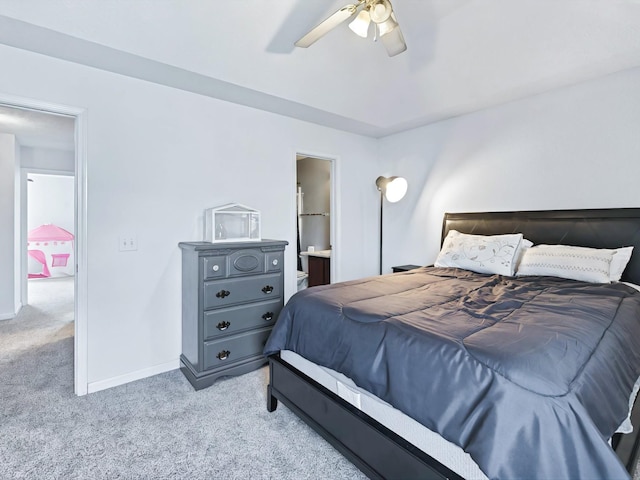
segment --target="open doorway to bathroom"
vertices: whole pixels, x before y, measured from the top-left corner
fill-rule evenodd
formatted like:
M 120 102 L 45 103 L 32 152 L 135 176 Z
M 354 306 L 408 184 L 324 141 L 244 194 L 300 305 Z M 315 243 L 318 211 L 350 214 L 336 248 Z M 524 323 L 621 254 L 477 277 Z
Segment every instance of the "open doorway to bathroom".
M 298 291 L 307 287 L 327 284 L 331 283 L 331 269 L 333 252 L 332 237 L 332 186 L 333 164 L 332 160 L 303 155 L 296 155 L 296 201 L 297 209 L 298 277 Z

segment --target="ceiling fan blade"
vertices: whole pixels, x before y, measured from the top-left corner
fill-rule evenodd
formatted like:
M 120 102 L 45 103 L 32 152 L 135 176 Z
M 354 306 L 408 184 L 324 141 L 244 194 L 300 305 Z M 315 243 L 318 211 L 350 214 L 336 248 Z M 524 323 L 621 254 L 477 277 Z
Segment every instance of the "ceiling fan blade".
M 395 28 L 380 36 L 382 42 L 386 49 L 389 56 L 392 57 L 401 53 L 405 51 L 407 48 L 404 38 L 399 25 L 396 25 Z M 395 21 L 395 16 L 391 15 L 394 19 Z
M 326 19 L 297 41 L 295 42 L 295 46 L 305 48 L 310 46 L 331 30 L 355 14 L 358 7 L 357 5 L 346 5 Z

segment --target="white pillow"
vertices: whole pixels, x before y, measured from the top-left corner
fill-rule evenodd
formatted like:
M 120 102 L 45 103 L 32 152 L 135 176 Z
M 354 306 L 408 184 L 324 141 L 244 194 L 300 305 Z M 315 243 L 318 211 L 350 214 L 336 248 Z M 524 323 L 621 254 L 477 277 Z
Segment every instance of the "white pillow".
M 596 283 L 610 283 L 610 268 L 614 254 L 612 250 L 560 245 L 537 245 L 526 250 L 520 263 L 516 275 L 521 276 L 535 275 L 552 276 Z
M 533 246 L 533 242 L 525 238 L 523 238 L 516 252 L 515 257 L 516 263 L 515 270 L 516 272 L 526 250 L 532 247 Z
M 522 234 L 492 235 L 492 236 L 464 234 L 454 230 L 450 230 L 445 239 L 441 250 L 434 264 L 437 267 L 456 267 L 480 273 L 497 274 L 509 276 L 513 276 L 516 266 L 517 254 L 523 238 Z
M 632 253 L 634 247 L 623 247 L 615 249 L 611 250 L 613 255 L 610 267 L 610 278 L 611 282 L 616 282 L 620 281 L 622 275 L 631 257 Z

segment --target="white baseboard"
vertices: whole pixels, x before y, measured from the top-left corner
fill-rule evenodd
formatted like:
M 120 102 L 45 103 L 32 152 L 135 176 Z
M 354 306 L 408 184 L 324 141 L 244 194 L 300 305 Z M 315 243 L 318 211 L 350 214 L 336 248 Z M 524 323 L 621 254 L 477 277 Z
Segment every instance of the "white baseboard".
M 0 313 L 0 321 L 5 320 L 10 320 L 16 317 L 19 313 L 22 308 L 22 304 L 20 304 L 15 313 Z
M 157 365 L 118 376 L 107 379 L 88 383 L 88 393 L 92 393 L 121 385 L 148 377 L 173 370 L 178 369 L 180 365 L 179 359 L 176 360 Z

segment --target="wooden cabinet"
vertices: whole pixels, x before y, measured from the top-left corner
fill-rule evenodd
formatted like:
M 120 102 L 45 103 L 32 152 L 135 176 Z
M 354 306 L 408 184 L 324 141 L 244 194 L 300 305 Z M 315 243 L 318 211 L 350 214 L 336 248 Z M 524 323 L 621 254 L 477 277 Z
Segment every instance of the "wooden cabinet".
M 318 256 L 310 255 L 308 257 L 308 271 L 309 275 L 308 280 L 308 286 L 311 287 L 321 285 L 325 285 L 330 283 L 330 258 Z
M 182 251 L 182 353 L 180 357 L 181 370 L 196 390 L 210 386 L 220 377 L 246 373 L 267 363 L 262 350 L 283 305 L 284 291 L 284 249 L 288 241 L 265 240 L 257 242 L 212 243 L 208 242 L 183 242 L 179 244 Z

